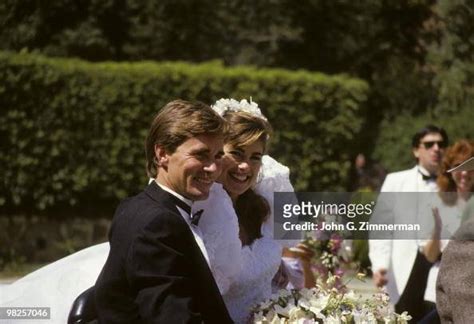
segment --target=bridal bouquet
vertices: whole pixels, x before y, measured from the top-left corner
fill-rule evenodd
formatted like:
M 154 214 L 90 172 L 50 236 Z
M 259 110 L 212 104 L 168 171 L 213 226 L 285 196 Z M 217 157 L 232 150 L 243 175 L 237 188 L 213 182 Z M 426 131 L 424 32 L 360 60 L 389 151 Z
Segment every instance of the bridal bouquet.
M 347 292 L 334 288 L 326 288 L 331 286 L 330 282 L 325 287 L 318 285 L 316 288 L 296 290 L 282 290 L 273 296 L 268 300 L 260 304 L 253 309 L 253 323 L 263 324 L 268 323 L 276 324 L 279 323 L 299 323 L 303 324 L 316 323 L 329 323 L 334 324 L 339 323 L 370 324 L 385 323 L 383 324 L 407 323 L 412 318 L 405 312 L 399 315 L 391 311 L 389 304 L 389 299 L 387 294 L 383 292 L 376 293 L 369 299 L 364 299 L 360 296 L 358 296 L 352 291 Z M 335 279 L 331 276 L 328 280 L 332 281 Z
M 336 288 L 342 288 L 343 286 L 340 278 L 342 278 L 346 270 L 356 270 L 357 266 L 351 261 L 352 253 L 350 244 L 343 238 L 348 234 L 340 231 L 315 231 L 306 233 L 303 242 L 313 253 L 313 256 L 311 262 L 312 268 L 321 284 L 323 285 L 326 280 L 331 276 L 336 279 L 335 284 Z M 330 219 L 331 216 L 325 216 L 324 220 L 329 221 L 335 221 Z

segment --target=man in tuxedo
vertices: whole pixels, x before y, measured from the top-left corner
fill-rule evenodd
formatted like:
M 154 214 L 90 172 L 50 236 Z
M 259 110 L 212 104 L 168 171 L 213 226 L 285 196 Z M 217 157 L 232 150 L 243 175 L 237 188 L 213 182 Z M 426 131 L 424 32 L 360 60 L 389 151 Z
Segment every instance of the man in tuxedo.
M 212 184 L 221 173 L 221 159 L 223 155 L 223 140 L 224 120 L 207 105 L 177 100 L 167 104 L 158 114 L 152 123 L 146 142 L 147 174 L 154 179 L 141 193 L 122 202 L 116 210 L 109 235 L 110 253 L 96 283 L 95 299 L 100 323 L 232 323 L 209 267 L 207 254 L 197 223 L 202 212 L 191 213 L 193 201 L 207 199 Z
M 442 323 L 471 323 L 474 317 L 474 275 L 474 198 L 471 197 L 463 213 L 463 222 L 459 229 L 454 235 L 443 252 L 436 287 L 436 299 L 439 316 Z M 474 172 L 474 157 L 467 161 L 451 171 L 461 171 Z
M 369 241 L 369 255 L 372 265 L 374 283 L 379 287 L 385 286 L 397 313 L 407 311 L 416 323 L 433 305 L 425 306 L 424 297 L 429 270 L 431 265 L 421 253 L 415 239 L 395 239 L 385 238 L 383 239 Z M 387 197 L 393 200 L 381 213 L 390 213 L 392 219 L 397 220 L 404 219 L 408 214 L 415 218 L 424 207 L 418 205 L 416 196 L 409 194 L 411 204 L 407 204 L 406 194 L 393 194 L 383 195 L 384 192 L 398 193 L 409 192 L 437 192 L 436 176 L 441 163 L 443 154 L 448 142 L 447 134 L 443 129 L 433 125 L 427 125 L 412 137 L 412 151 L 417 163 L 412 169 L 388 174 L 381 188 L 381 195 L 376 206 L 382 205 L 379 201 Z

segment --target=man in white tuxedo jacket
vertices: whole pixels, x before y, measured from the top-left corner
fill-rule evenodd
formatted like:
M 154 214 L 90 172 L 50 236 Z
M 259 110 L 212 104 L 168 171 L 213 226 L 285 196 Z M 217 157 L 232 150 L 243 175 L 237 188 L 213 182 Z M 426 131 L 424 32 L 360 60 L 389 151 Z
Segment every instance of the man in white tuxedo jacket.
M 374 283 L 379 287 L 385 286 L 390 296 L 391 302 L 395 304 L 396 312 L 408 311 L 415 321 L 423 317 L 425 310 L 423 305 L 423 296 L 426 285 L 427 272 L 426 268 L 430 266 L 418 251 L 418 245 L 415 239 L 407 240 L 386 238 L 388 239 L 369 240 L 369 255 L 372 265 Z M 381 192 L 437 192 L 436 177 L 448 139 L 445 131 L 437 126 L 429 125 L 416 133 L 412 139 L 412 149 L 417 162 L 416 166 L 408 170 L 388 174 L 381 188 Z M 395 203 L 391 212 L 394 219 L 399 219 L 409 214 L 415 216 L 420 205 L 410 206 Z M 420 281 L 420 267 L 425 268 L 426 276 L 421 275 L 421 284 Z M 414 300 L 414 296 L 421 296 L 419 302 Z M 392 195 L 396 198 L 404 195 Z M 412 288 L 408 286 L 417 286 Z M 419 282 L 422 286 L 418 286 Z M 412 291 L 414 289 L 419 291 Z

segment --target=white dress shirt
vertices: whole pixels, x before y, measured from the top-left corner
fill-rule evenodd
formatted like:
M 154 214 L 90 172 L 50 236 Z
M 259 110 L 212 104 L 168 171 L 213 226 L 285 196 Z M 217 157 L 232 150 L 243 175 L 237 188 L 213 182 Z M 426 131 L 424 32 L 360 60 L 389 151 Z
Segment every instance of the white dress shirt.
M 417 186 L 416 190 L 413 191 L 418 192 L 437 192 L 438 190 L 437 184 L 435 178 L 427 180 L 423 180 L 423 175 L 428 176 L 430 176 L 430 174 L 423 166 L 419 165 L 417 167 L 420 174 L 417 178 Z

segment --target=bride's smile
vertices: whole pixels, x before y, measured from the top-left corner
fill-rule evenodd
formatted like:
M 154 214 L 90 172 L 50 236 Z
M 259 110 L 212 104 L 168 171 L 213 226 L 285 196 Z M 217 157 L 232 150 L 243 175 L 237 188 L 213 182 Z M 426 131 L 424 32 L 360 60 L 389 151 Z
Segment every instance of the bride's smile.
M 264 151 L 264 143 L 260 139 L 250 144 L 238 147 L 228 144 L 224 145 L 224 149 L 223 170 L 219 180 L 232 198 L 236 198 L 255 184 L 262 162 L 261 162 Z

